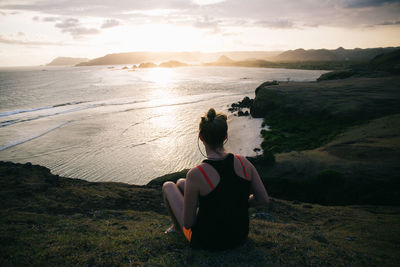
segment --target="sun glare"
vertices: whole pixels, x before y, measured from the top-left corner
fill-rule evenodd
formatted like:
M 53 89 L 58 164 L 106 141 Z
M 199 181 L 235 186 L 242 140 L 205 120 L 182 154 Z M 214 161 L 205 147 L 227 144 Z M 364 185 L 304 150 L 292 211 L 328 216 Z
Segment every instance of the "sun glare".
M 159 68 L 151 68 L 146 70 L 145 78 L 146 80 L 156 84 L 158 86 L 165 86 L 173 82 L 173 78 L 175 74 L 175 72 L 173 68 L 161 68 L 157 67 Z
M 150 103 L 153 106 L 160 106 L 169 105 L 174 103 L 174 96 L 169 87 L 173 84 L 174 80 L 174 76 L 176 75 L 175 70 L 171 68 L 152 68 L 143 70 L 144 77 L 146 81 L 153 83 L 154 87 L 152 89 L 150 93 L 150 98 L 153 99 Z

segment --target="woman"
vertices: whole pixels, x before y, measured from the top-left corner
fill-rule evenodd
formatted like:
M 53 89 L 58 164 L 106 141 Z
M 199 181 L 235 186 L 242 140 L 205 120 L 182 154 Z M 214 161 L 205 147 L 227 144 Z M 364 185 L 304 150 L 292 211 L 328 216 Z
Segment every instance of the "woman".
M 207 159 L 187 173 L 186 179 L 180 179 L 177 183 L 169 182 L 164 183 L 163 188 L 164 200 L 175 225 L 167 231 L 182 231 L 192 247 L 210 249 L 225 249 L 237 247 L 247 239 L 249 228 L 248 205 L 265 205 L 269 203 L 268 194 L 255 168 L 245 157 L 225 152 L 223 145 L 227 138 L 227 116 L 221 113 L 217 114 L 212 107 L 201 120 L 199 126 L 199 138 L 203 143 L 206 149 Z

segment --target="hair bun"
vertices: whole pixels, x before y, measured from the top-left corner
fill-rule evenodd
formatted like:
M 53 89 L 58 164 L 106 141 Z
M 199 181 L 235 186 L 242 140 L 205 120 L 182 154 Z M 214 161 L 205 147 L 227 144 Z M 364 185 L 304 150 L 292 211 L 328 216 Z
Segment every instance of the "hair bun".
M 213 121 L 214 120 L 216 116 L 216 112 L 214 108 L 210 108 L 207 113 L 207 117 L 209 121 Z

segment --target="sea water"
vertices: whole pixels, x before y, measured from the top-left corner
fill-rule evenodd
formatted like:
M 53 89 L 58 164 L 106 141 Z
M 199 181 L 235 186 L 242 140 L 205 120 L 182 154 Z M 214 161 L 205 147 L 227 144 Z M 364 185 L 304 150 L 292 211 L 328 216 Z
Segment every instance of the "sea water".
M 227 111 L 231 103 L 236 102 L 247 96 L 254 98 L 255 87 L 268 80 L 291 81 L 313 81 L 325 71 L 315 71 L 259 68 L 219 67 L 198 67 L 135 69 L 122 69 L 123 66 L 93 66 L 91 67 L 41 67 L 0 69 L 0 160 L 24 163 L 30 162 L 48 167 L 54 174 L 93 181 L 115 181 L 136 184 L 145 184 L 155 177 L 195 166 L 204 158 L 200 152 L 197 144 L 198 124 L 201 116 L 211 107 L 228 115 L 229 129 L 226 147 L 230 152 L 248 155 L 255 155 L 253 149 L 260 146 L 261 141 L 260 132 L 262 120 L 248 117 L 237 117 Z M 204 147 L 200 144 L 200 148 L 204 152 Z

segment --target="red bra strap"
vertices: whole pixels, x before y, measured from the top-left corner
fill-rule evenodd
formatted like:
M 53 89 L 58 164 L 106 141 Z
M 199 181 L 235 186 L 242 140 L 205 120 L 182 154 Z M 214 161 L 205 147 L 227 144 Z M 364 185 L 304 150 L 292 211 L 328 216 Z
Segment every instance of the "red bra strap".
M 207 181 L 211 188 L 212 189 L 214 189 L 214 187 L 210 180 L 208 176 L 200 165 L 197 166 L 197 167 L 203 175 Z
M 244 166 L 242 159 L 237 155 L 234 156 L 237 157 L 239 160 L 243 168 L 244 174 L 247 181 L 248 179 L 248 178 L 245 167 Z

